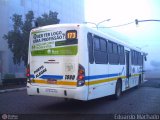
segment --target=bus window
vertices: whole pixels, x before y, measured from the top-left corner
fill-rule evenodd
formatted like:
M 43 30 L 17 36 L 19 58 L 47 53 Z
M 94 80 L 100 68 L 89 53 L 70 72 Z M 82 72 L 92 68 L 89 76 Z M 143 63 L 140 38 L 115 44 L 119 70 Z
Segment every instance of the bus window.
M 133 66 L 133 50 L 131 50 L 131 63 Z
M 118 52 L 117 44 L 113 43 L 113 53 L 115 54 L 119 53 Z
M 131 55 L 132 65 L 135 65 L 136 64 L 135 55 L 135 51 L 133 50 L 131 50 Z
M 135 51 L 135 65 L 138 65 L 138 53 L 139 52 Z
M 125 63 L 125 59 L 124 50 L 124 46 L 120 45 L 118 47 L 119 59 L 119 63 L 122 65 L 126 64 Z
M 96 50 L 100 50 L 100 45 L 99 38 L 95 37 L 94 38 L 94 49 Z
M 109 41 L 108 44 L 108 54 L 109 58 L 107 59 L 109 59 L 109 63 L 112 64 L 119 64 L 119 58 L 118 49 L 118 45 L 115 43 Z
M 92 65 L 94 61 L 93 50 L 93 40 L 91 32 L 90 34 L 89 32 L 87 36 L 88 42 L 88 46 L 89 52 L 88 50 L 89 54 L 89 61 Z
M 138 54 L 138 65 L 141 65 L 141 55 L 139 51 Z
M 107 52 L 107 44 L 106 40 L 102 39 L 100 39 L 100 43 L 101 51 L 106 52 Z
M 119 60 L 118 49 L 118 45 L 115 43 L 113 43 L 113 64 L 119 64 Z
M 110 42 L 108 42 L 108 53 L 112 53 L 113 51 L 112 43 Z
M 97 36 L 95 36 L 94 39 L 94 51 L 95 63 L 98 64 L 107 64 L 108 63 L 107 50 L 107 41 L 104 40 L 106 39 L 103 39 Z

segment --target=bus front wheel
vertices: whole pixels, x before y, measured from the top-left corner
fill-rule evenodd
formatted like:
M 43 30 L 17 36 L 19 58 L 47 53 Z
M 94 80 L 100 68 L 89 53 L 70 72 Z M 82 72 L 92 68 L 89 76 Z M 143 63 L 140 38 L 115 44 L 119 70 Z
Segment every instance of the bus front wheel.
M 138 83 L 137 88 L 139 88 L 142 82 L 141 74 L 138 79 Z
M 121 80 L 118 80 L 116 84 L 115 93 L 114 97 L 115 99 L 119 99 L 122 93 L 122 84 Z

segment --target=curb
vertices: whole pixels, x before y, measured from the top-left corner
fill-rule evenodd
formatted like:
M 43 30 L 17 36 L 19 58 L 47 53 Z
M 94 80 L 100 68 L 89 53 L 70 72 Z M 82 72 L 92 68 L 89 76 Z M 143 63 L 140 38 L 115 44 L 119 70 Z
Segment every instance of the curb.
M 11 92 L 24 90 L 27 88 L 25 87 L 20 88 L 10 89 L 0 90 L 0 95 L 2 93 Z

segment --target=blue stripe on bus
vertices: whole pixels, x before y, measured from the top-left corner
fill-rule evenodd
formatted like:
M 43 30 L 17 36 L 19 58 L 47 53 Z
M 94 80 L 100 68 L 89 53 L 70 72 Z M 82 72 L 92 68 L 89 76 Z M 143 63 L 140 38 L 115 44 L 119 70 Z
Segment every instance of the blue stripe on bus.
M 63 76 L 59 75 L 43 75 L 39 78 L 46 79 L 63 79 Z M 30 78 L 35 78 L 35 76 L 34 75 L 30 75 Z
M 99 75 L 85 76 L 85 78 L 83 79 L 87 80 L 98 79 L 102 78 L 115 77 L 121 75 L 121 73 L 116 73 L 112 74 L 107 74 Z M 59 75 L 43 75 L 39 78 L 46 79 L 63 79 L 63 76 Z M 35 78 L 35 76 L 34 75 L 30 75 L 30 78 Z
M 35 78 L 34 75 L 30 75 L 30 78 Z
M 46 79 L 63 79 L 63 76 L 59 75 L 43 75 L 39 78 Z
M 113 74 L 109 74 L 97 75 L 89 76 L 85 76 L 85 80 L 89 80 L 102 78 L 115 77 L 120 75 L 122 73 L 115 73 Z

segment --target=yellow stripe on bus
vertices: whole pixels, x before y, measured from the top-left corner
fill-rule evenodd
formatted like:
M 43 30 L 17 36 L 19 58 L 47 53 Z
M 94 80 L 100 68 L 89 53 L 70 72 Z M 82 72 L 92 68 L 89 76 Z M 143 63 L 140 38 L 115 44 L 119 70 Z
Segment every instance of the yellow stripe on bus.
M 64 81 L 59 81 L 58 80 L 57 85 L 64 85 L 77 86 L 77 82 Z
M 33 83 L 37 83 L 42 84 L 47 84 L 49 83 L 45 80 L 36 80 L 38 79 L 34 80 L 36 79 L 30 81 Z
M 132 77 L 136 77 L 140 75 L 141 74 L 136 74 L 132 75 Z
M 77 84 L 77 82 L 65 81 L 57 81 L 56 84 L 53 85 L 65 85 L 76 86 Z M 33 82 L 32 83 L 46 84 L 52 84 L 50 83 L 46 80 L 41 80 L 35 79 L 31 81 Z
M 118 79 L 119 78 L 123 78 L 121 79 L 126 78 L 126 76 L 119 76 L 121 77 L 117 77 L 105 79 L 98 80 L 86 82 L 87 87 L 89 85 L 101 84 L 102 83 L 114 81 Z

